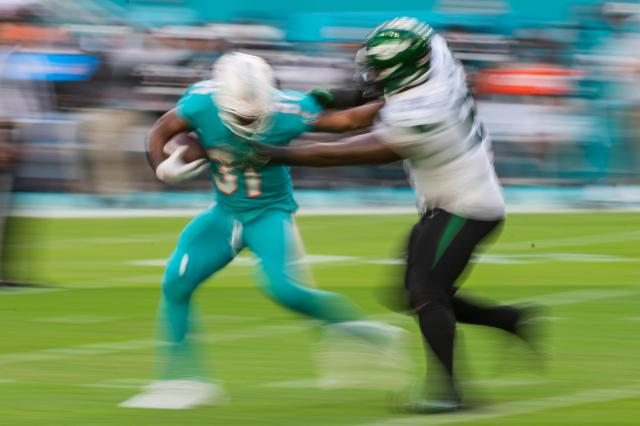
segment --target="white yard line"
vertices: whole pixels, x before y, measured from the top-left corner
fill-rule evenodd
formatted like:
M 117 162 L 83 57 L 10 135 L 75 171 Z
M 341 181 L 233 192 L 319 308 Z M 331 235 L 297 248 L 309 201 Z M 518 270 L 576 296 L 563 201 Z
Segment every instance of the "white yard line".
M 95 315 L 88 314 L 83 315 L 69 315 L 50 317 L 40 317 L 31 319 L 30 322 L 44 323 L 67 324 L 95 324 L 109 322 L 114 322 L 128 317 L 123 316 Z
M 547 384 L 551 381 L 550 380 L 540 379 L 501 379 L 495 378 L 493 379 L 483 379 L 473 380 L 468 383 L 474 386 L 489 387 L 524 387 L 537 386 Z
M 116 218 L 170 217 L 192 217 L 205 210 L 207 207 L 195 209 L 191 208 L 183 209 L 128 209 L 124 208 L 104 209 L 61 209 L 51 210 L 41 209 L 19 210 L 12 212 L 12 216 L 20 217 L 43 218 L 81 218 L 85 219 Z M 413 214 L 417 216 L 416 208 L 412 207 L 387 207 L 383 206 L 371 207 L 364 207 L 356 208 L 301 208 L 297 214 L 299 216 L 335 216 L 358 215 L 400 215 Z
M 348 262 L 349 263 L 357 263 L 363 259 L 359 257 L 331 255 L 320 255 L 308 254 L 301 260 L 293 263 L 312 264 L 331 264 Z M 165 267 L 167 262 L 166 257 L 161 259 L 146 259 L 127 261 L 126 264 L 134 266 L 157 267 Z M 229 265 L 242 266 L 254 266 L 258 265 L 258 259 L 252 256 L 236 256 Z
M 483 421 L 506 417 L 538 413 L 544 411 L 573 407 L 585 404 L 607 402 L 640 397 L 640 385 L 637 384 L 618 388 L 587 390 L 565 395 L 518 401 L 499 404 L 481 411 L 465 413 L 434 416 L 417 416 L 402 417 L 362 424 L 357 426 L 399 426 L 460 424 Z
M 6 296 L 29 295 L 43 293 L 55 292 L 68 290 L 67 288 L 53 287 L 15 287 L 13 288 L 6 288 L 0 289 L 0 296 Z
M 554 306 L 580 303 L 598 300 L 602 300 L 612 298 L 617 298 L 637 295 L 640 291 L 629 289 L 611 290 L 591 289 L 589 290 L 580 290 L 547 294 L 528 297 L 529 298 L 514 300 L 506 303 L 512 304 L 516 303 L 536 302 L 546 306 Z
M 640 240 L 640 231 L 585 235 L 585 236 L 570 237 L 546 240 L 537 240 L 533 238 L 527 241 L 504 243 L 500 243 L 490 244 L 488 247 L 492 249 L 503 250 L 529 250 L 568 247 L 572 247 L 596 244 L 605 244 L 617 242 L 636 240 Z M 535 248 L 530 247 L 532 243 L 535 244 Z
M 318 389 L 335 387 L 346 388 L 360 388 L 371 389 L 373 384 L 360 381 L 342 381 L 338 383 L 334 380 L 315 378 L 298 379 L 264 383 L 257 386 L 262 387 L 277 388 L 312 389 Z M 535 386 L 549 383 L 549 380 L 545 380 L 505 379 L 483 379 L 470 382 L 473 385 L 497 387 L 512 387 Z
M 126 341 L 97 343 L 65 347 L 51 348 L 27 352 L 0 354 L 0 366 L 11 365 L 27 362 L 62 360 L 77 357 L 101 355 L 131 351 L 146 350 L 163 346 L 163 343 L 153 339 L 139 339 Z M 304 330 L 307 323 L 302 323 L 296 326 L 290 325 L 277 326 L 279 325 L 258 326 L 236 332 L 200 334 L 198 337 L 202 342 L 213 343 L 247 339 L 255 339 L 264 337 L 291 333 Z
M 115 208 L 111 209 L 107 208 L 101 209 L 56 209 L 32 208 L 34 209 L 15 210 L 10 215 L 16 217 L 41 218 L 49 218 L 72 219 L 78 218 L 87 219 L 122 218 L 164 217 L 188 217 L 193 216 L 206 209 L 139 209 Z
M 180 232 L 176 230 L 176 232 L 151 234 L 131 234 L 125 237 L 92 237 L 46 240 L 38 242 L 19 243 L 11 244 L 12 248 L 46 248 L 77 247 L 91 245 L 109 245 L 132 244 L 154 243 L 160 240 L 177 240 Z

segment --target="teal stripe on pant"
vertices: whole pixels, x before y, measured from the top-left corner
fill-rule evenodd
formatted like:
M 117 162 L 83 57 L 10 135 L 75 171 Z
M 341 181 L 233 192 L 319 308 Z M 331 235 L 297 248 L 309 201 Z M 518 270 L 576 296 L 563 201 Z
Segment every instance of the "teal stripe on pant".
M 193 293 L 202 282 L 228 264 L 243 246 L 248 246 L 258 258 L 261 272 L 260 288 L 271 299 L 289 309 L 305 316 L 329 323 L 362 319 L 363 315 L 347 298 L 337 294 L 304 286 L 304 266 L 301 262 L 294 221 L 290 212 L 279 210 L 268 210 L 258 217 L 240 227 L 230 214 L 218 206 L 203 212 L 192 220 L 182 232 L 177 247 L 169 259 L 162 283 L 163 294 L 159 321 L 167 343 L 168 361 L 163 375 L 165 379 L 180 378 L 199 378 L 204 375 L 192 342 L 188 339 L 194 326 L 192 303 Z M 236 235 L 241 229 L 242 235 Z

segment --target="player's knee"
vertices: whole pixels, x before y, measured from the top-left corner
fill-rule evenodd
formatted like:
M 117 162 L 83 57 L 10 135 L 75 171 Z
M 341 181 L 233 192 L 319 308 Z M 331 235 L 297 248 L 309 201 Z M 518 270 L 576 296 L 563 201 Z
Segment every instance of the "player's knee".
M 444 286 L 432 284 L 434 285 L 429 285 L 409 286 L 408 291 L 408 296 L 411 309 L 415 311 L 426 307 L 448 305 L 451 303 L 451 293 L 445 290 Z
M 162 290 L 164 298 L 170 301 L 180 301 L 190 297 L 199 282 L 185 272 L 184 264 L 185 262 L 176 256 L 172 256 L 167 266 L 162 282 Z
M 175 302 L 183 300 L 186 298 L 190 297 L 191 291 L 186 291 L 186 287 L 182 284 L 180 278 L 172 275 L 165 274 L 165 276 L 162 282 L 162 293 L 165 299 L 169 301 L 175 301 Z

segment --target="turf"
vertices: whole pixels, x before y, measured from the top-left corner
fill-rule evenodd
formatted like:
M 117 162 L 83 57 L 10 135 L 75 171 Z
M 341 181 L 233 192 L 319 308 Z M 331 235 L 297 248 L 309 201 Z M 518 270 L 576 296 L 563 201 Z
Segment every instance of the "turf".
M 466 357 L 465 378 L 487 404 L 487 409 L 458 416 L 418 417 L 395 414 L 386 408 L 387 391 L 379 388 L 328 390 L 281 385 L 313 377 L 314 332 L 311 324 L 272 304 L 253 286 L 253 267 L 235 264 L 206 283 L 197 293 L 199 311 L 205 327 L 206 351 L 218 378 L 224 381 L 233 402 L 226 406 L 176 412 L 126 410 L 116 407 L 154 375 L 154 324 L 162 266 L 131 263 L 166 258 L 187 218 L 17 220 L 12 226 L 12 273 L 24 279 L 49 284 L 48 288 L 0 291 L 0 425 L 272 425 L 277 426 L 459 424 L 498 425 L 637 425 L 640 408 L 640 263 L 640 215 L 635 213 L 583 213 L 569 214 L 511 215 L 499 239 L 486 249 L 463 286 L 465 291 L 501 301 L 535 300 L 549 305 L 548 361 L 544 372 L 539 372 L 520 347 L 507 347 L 505 336 L 471 327 L 462 327 Z M 380 289 L 398 280 L 399 269 L 384 263 L 397 256 L 414 216 L 331 216 L 298 218 L 308 254 L 342 257 L 312 266 L 319 286 L 347 294 L 374 316 L 388 312 L 376 300 Z M 416 361 L 416 381 L 422 376 L 421 348 L 416 335 L 411 354 Z M 411 320 L 386 315 L 391 320 L 414 332 Z

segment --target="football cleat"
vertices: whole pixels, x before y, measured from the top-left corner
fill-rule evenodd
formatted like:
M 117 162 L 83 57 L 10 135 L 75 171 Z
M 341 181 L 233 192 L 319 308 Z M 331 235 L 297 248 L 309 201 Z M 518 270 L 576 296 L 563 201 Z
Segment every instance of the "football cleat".
M 223 387 L 218 384 L 201 381 L 191 380 L 163 380 L 152 383 L 141 393 L 120 404 L 119 406 L 125 408 L 158 409 L 170 409 L 174 410 L 189 409 L 201 406 L 210 405 L 219 405 L 227 403 L 227 397 Z

